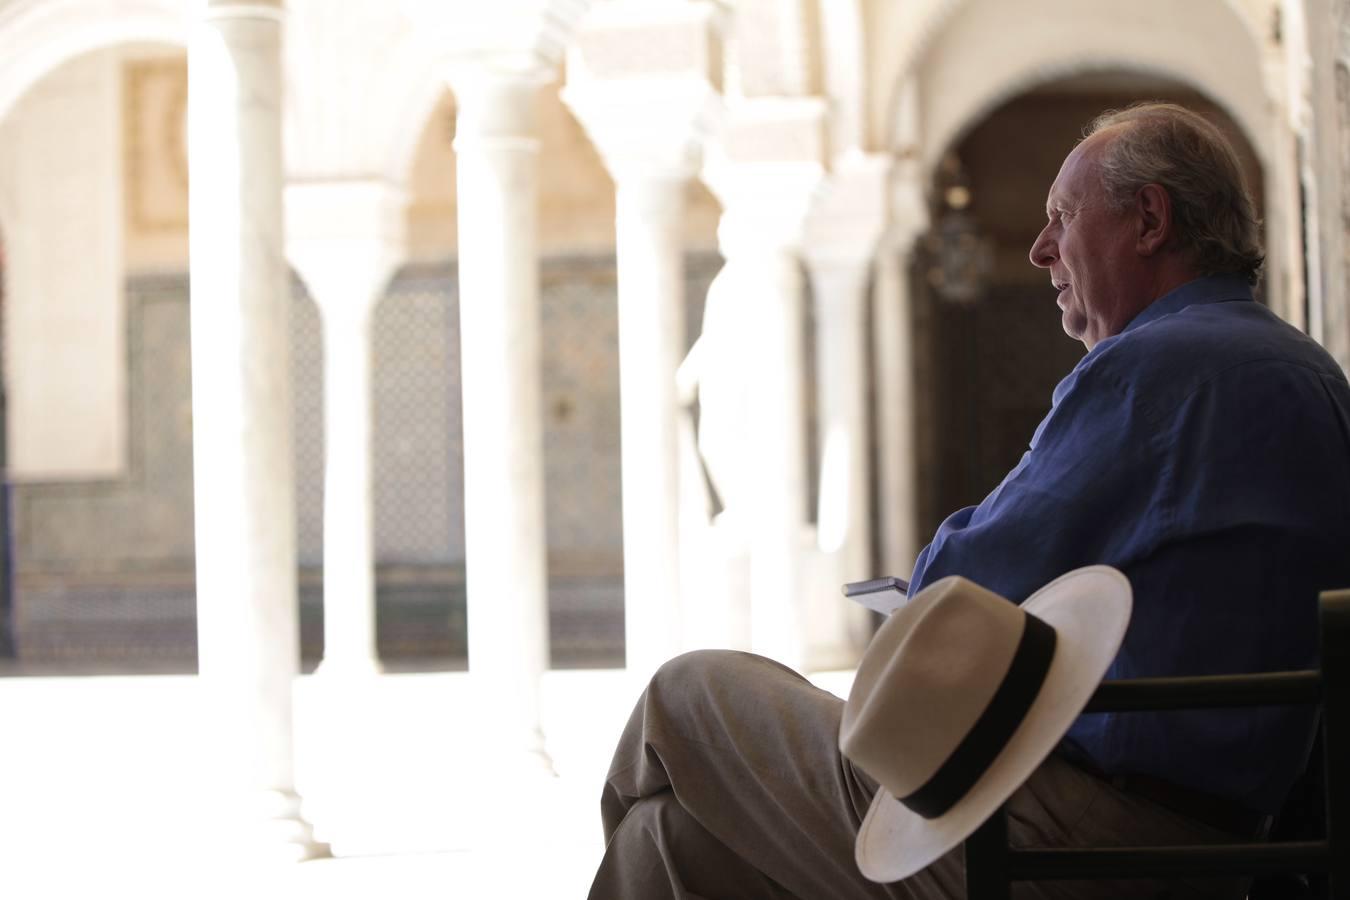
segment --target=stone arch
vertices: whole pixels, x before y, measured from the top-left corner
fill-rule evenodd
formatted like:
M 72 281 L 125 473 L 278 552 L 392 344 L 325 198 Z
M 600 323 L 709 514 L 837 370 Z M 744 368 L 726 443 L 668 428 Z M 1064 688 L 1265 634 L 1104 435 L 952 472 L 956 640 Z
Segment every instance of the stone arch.
M 397 10 L 369 4 L 308 4 L 296 9 L 289 20 L 284 54 L 287 97 L 285 120 L 288 174 L 306 180 L 377 176 L 395 185 L 406 186 L 424 124 L 445 87 L 444 72 L 434 49 Z
M 1046 0 L 1030 0 L 1031 7 L 972 0 L 953 13 L 943 29 L 926 46 L 914 69 L 919 81 L 922 158 L 931 169 L 944 149 L 1001 103 L 1041 82 L 1096 70 L 1133 70 L 1162 76 L 1186 84 L 1213 98 L 1242 128 L 1265 164 L 1275 152 L 1268 93 L 1262 74 L 1262 53 L 1248 22 L 1222 0 L 1192 3 L 1179 8 L 1162 0 L 1141 0 L 1127 17 L 1105 0 L 1089 0 L 1066 8 Z M 1197 54 L 1193 37 L 1203 32 L 1207 45 L 1226 48 L 1223 53 Z M 1158 21 L 1171 21 L 1174 26 L 1162 32 L 1155 26 Z M 1001 49 L 996 55 L 986 52 L 995 42 Z M 1028 28 L 1028 22 L 1053 24 Z
M 898 68 L 903 69 L 924 52 L 956 12 L 973 0 L 928 0 L 910 6 L 906 11 L 908 23 L 905 29 L 904 38 L 896 47 L 903 52 L 894 55 L 893 61 Z M 1239 0 L 1213 0 L 1213 4 L 1223 6 L 1233 15 L 1243 20 L 1254 35 L 1259 24 L 1251 18 L 1251 11 Z M 884 13 L 884 7 L 890 5 L 884 0 L 872 0 L 874 16 Z
M 130 43 L 156 43 L 187 47 L 190 21 L 180 0 L 121 0 L 115 5 L 102 0 L 13 0 L 0 14 L 0 119 L 33 84 L 65 62 L 99 48 Z M 400 184 L 411 167 L 422 128 L 445 85 L 434 55 L 401 17 L 390 12 L 390 19 L 401 25 L 378 50 L 379 62 L 373 78 L 361 87 L 366 113 L 371 117 L 361 134 L 349 135 L 366 144 L 361 154 L 382 174 Z M 287 129 L 303 127 L 288 108 Z
M 446 90 L 445 82 L 434 71 L 406 73 L 390 87 L 389 95 L 402 98 L 399 115 L 390 125 L 384 152 L 386 170 L 392 173 L 396 183 L 408 185 L 418 149 L 426 126 Z
M 906 80 L 920 76 L 934 49 L 965 21 L 1001 22 L 987 31 L 997 40 L 998 54 L 979 52 L 977 69 L 1000 64 L 1010 51 L 1019 56 L 1034 48 L 1033 57 L 1051 61 L 1067 54 L 1093 59 L 1079 39 L 1086 37 L 1106 46 L 1114 67 L 1125 61 L 1137 63 L 1150 54 L 1153 44 L 1177 43 L 1171 50 L 1175 59 L 1195 59 L 1195 43 L 1185 43 L 1186 34 L 1205 34 L 1209 47 L 1251 47 L 1255 54 L 1246 61 L 1259 82 L 1259 48 L 1265 23 L 1256 21 L 1249 6 L 1240 0 L 1197 0 L 1179 9 L 1163 0 L 1143 0 L 1122 13 L 1121 5 L 1104 0 L 1067 4 L 1034 0 L 1029 4 L 1003 4 L 986 0 L 928 0 L 898 9 L 895 4 L 871 2 L 866 12 L 870 37 L 870 81 L 874 94 L 869 100 L 869 131 L 887 146 L 895 146 Z M 1158 23 L 1169 24 L 1161 42 Z M 1017 34 L 1016 46 L 1006 39 Z M 965 118 L 978 122 L 979 113 Z M 1003 100 L 1021 91 L 1006 92 Z M 1064 74 L 1064 69 L 1046 74 Z
M 0 119 L 4 118 L 14 104 L 33 84 L 65 62 L 97 49 L 120 44 L 146 42 L 186 46 L 188 21 L 179 0 L 121 0 L 115 5 L 99 0 L 19 0 L 8 5 L 0 19 Z
M 937 165 L 943 151 L 1001 103 L 1039 84 L 1063 77 L 1108 69 L 1157 75 L 1187 86 L 1213 100 L 1238 126 L 1262 164 L 1267 202 L 1267 295 L 1273 308 L 1300 328 L 1305 321 L 1301 226 L 1295 142 L 1284 113 L 1284 86 L 1275 82 L 1267 64 L 1270 54 L 1254 21 L 1229 0 L 1199 0 L 1179 6 L 1163 0 L 1140 0 L 1126 8 L 1109 0 L 1087 0 L 1067 6 L 1052 0 L 1031 0 L 1015 5 L 989 0 L 968 0 L 949 5 L 943 25 L 910 59 L 909 65 L 896 67 L 886 119 L 886 144 L 894 153 L 917 157 L 926 176 Z

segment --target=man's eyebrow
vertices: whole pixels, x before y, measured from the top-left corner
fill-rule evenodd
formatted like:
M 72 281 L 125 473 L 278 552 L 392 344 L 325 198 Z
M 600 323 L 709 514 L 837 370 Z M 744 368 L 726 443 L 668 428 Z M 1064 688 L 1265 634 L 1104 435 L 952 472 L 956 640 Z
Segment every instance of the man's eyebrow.
M 1074 209 L 1075 205 L 1072 197 L 1066 197 L 1061 195 L 1053 198 L 1047 199 L 1046 208 L 1046 214 L 1049 216 L 1056 212 L 1060 213 Z

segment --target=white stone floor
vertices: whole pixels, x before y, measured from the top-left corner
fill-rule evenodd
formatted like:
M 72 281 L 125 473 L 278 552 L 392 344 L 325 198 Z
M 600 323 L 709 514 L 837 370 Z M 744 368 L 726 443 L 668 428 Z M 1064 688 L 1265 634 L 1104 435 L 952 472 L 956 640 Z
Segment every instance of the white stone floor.
M 317 836 L 331 844 L 334 858 L 252 869 L 226 850 L 201 810 L 212 776 L 198 680 L 193 676 L 0 677 L 0 897 L 10 900 L 85 898 L 372 898 L 403 900 L 430 898 L 583 898 L 602 849 L 597 800 L 613 742 L 632 707 L 638 689 L 622 670 L 549 671 L 543 684 L 544 724 L 557 777 L 520 767 L 518 777 L 486 779 L 472 719 L 468 676 L 462 673 L 387 674 L 340 691 L 320 676 L 301 677 L 296 692 L 296 781 Z M 813 675 L 815 681 L 840 694 L 847 690 L 851 672 Z

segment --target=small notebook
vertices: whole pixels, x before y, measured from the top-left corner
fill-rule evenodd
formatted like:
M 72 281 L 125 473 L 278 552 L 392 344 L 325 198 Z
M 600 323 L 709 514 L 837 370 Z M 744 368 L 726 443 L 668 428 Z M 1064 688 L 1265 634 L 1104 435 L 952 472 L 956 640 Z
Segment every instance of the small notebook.
M 868 608 L 887 616 L 905 603 L 908 598 L 908 582 L 901 578 L 889 576 L 866 581 L 849 583 L 843 586 L 844 595 Z

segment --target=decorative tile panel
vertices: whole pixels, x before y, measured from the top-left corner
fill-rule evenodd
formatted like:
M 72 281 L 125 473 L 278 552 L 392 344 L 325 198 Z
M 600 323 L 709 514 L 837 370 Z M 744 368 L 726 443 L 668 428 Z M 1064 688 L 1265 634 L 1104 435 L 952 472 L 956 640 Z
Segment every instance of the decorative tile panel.
M 15 491 L 16 600 L 13 615 L 20 661 L 120 670 L 176 668 L 189 671 L 195 666 L 195 620 L 189 307 L 186 275 L 139 275 L 127 280 L 130 460 L 127 476 L 111 481 L 21 485 Z M 393 669 L 427 659 L 462 666 L 465 650 L 463 467 L 457 285 L 454 264 L 408 266 L 397 276 L 376 311 L 373 327 L 373 391 L 378 640 L 381 655 Z M 623 609 L 616 288 L 613 257 L 580 257 L 544 261 L 541 290 L 550 623 L 554 666 L 617 665 L 622 659 Z M 290 313 L 302 650 L 309 664 L 322 652 L 323 364 L 319 313 L 296 279 Z M 721 264 L 715 254 L 691 256 L 686 274 L 688 343 L 698 334 L 705 291 Z

